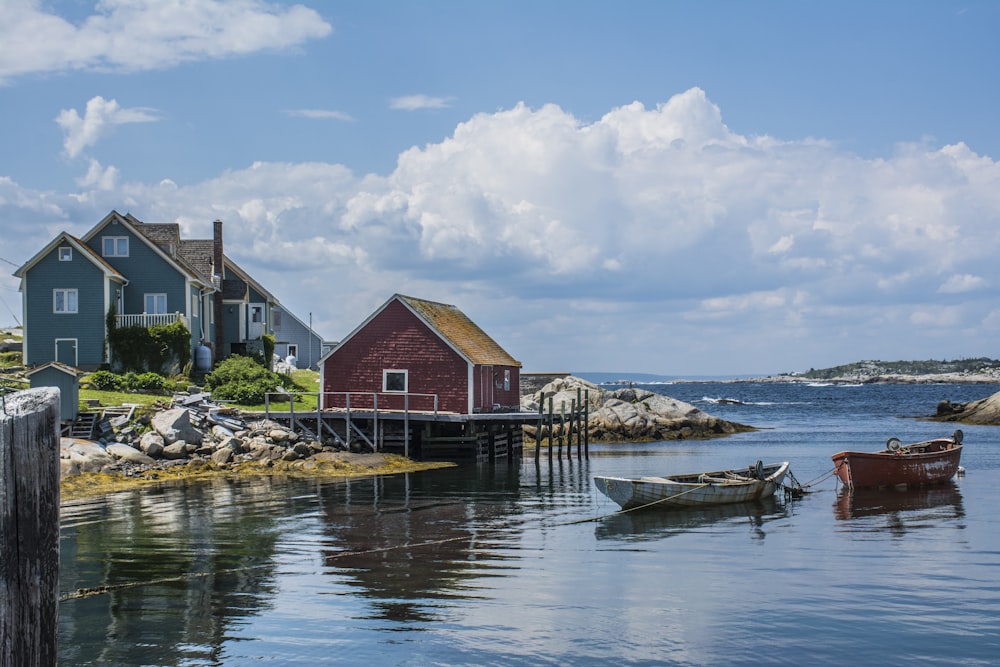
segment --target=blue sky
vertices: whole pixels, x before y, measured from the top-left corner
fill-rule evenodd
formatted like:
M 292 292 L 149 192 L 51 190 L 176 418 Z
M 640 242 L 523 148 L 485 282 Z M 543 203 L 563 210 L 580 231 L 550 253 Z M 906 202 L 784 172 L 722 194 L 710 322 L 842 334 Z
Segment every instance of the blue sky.
M 227 253 L 330 340 L 342 338 L 394 292 L 453 303 L 469 314 L 530 370 L 650 372 L 673 375 L 769 374 L 871 359 L 998 357 L 1000 190 L 998 109 L 1000 4 L 993 2 L 462 2 L 54 1 L 0 0 L 0 265 L 0 324 L 21 320 L 21 302 L 13 271 L 62 230 L 82 235 L 113 208 L 148 222 L 179 222 L 187 238 L 209 238 L 213 219 L 224 220 Z

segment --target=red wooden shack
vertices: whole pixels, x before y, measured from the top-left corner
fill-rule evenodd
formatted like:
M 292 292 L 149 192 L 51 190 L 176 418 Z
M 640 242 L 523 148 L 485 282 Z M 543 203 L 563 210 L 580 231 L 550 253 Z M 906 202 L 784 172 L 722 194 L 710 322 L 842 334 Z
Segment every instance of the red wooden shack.
M 351 408 L 433 411 L 460 414 L 500 413 L 519 410 L 519 363 L 455 306 L 395 294 L 321 360 L 321 379 L 324 409 L 344 408 L 349 399 Z

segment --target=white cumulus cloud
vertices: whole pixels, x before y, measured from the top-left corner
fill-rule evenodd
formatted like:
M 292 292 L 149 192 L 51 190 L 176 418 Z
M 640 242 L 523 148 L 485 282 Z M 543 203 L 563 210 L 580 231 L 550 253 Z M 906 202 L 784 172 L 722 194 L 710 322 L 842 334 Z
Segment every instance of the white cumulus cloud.
M 593 358 L 606 367 L 666 372 L 697 359 L 702 371 L 787 371 L 871 358 L 983 355 L 995 344 L 995 307 L 988 286 L 1000 283 L 994 248 L 1000 246 L 1000 164 L 962 144 L 900 146 L 891 154 L 867 159 L 822 141 L 789 141 L 734 133 L 702 89 L 694 88 L 651 108 L 635 102 L 609 111 L 597 120 L 584 121 L 554 104 L 533 108 L 523 105 L 470 117 L 442 141 L 402 152 L 393 173 L 360 177 L 338 164 L 259 162 L 183 186 L 166 179 L 147 185 L 93 162 L 77 193 L 42 193 L 0 181 L 0 210 L 8 254 L 28 258 L 62 228 L 82 234 L 114 207 L 150 222 L 179 221 L 189 238 L 209 238 L 213 218 L 224 220 L 227 252 L 296 312 L 314 312 L 318 329 L 332 340 L 348 332 L 394 291 L 457 304 L 531 368 L 582 368 Z M 79 147 L 111 121 L 95 111 L 101 120 L 89 135 L 81 122 L 72 123 Z M 942 339 L 962 341 L 963 349 L 941 349 Z
M 311 39 L 325 37 L 333 30 L 316 11 L 302 5 L 284 6 L 256 0 L 188 0 L 184 2 L 169 2 L 158 0 L 102 0 L 96 4 L 92 13 L 81 21 L 73 22 L 55 13 L 39 0 L 6 0 L 0 3 L 0 83 L 25 74 L 79 70 L 137 71 L 170 67 L 180 63 L 292 47 Z
M 147 108 L 122 108 L 116 100 L 106 100 L 100 96 L 95 96 L 88 101 L 82 118 L 75 109 L 62 110 L 55 119 L 64 132 L 64 151 L 68 157 L 73 158 L 79 155 L 85 148 L 95 145 L 102 137 L 106 136 L 117 126 L 122 124 L 152 122 L 161 120 L 156 110 Z

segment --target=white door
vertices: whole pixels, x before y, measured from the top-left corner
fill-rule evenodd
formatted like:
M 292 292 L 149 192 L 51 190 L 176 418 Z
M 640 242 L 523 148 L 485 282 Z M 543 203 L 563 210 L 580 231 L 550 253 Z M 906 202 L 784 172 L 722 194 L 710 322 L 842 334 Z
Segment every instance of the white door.
M 261 338 L 264 333 L 264 304 L 249 304 L 248 339 L 252 340 Z

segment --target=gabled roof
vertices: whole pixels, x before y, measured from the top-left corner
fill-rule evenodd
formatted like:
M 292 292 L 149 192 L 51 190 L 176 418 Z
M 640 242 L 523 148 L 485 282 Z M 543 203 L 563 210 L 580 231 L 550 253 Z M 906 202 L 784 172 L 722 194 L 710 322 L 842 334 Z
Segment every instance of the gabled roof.
M 175 223 L 151 224 L 144 223 L 130 214 L 122 215 L 113 209 L 107 216 L 83 237 L 83 241 L 88 241 L 94 237 L 110 223 L 115 221 L 124 226 L 182 274 L 208 287 L 212 286 L 211 273 L 206 274 L 195 267 L 179 253 L 180 248 L 179 229 Z
M 25 372 L 25 376 L 29 377 L 38 372 L 48 368 L 52 368 L 72 376 L 77 377 L 85 374 L 84 372 L 58 361 L 50 361 Z
M 252 277 L 229 257 L 224 255 L 223 260 L 227 269 L 231 271 L 246 284 L 252 287 L 266 298 L 268 302 L 275 303 L 279 302 L 277 298 Z M 224 285 L 224 298 L 231 298 L 233 286 L 231 284 L 227 290 Z M 230 282 L 227 279 L 225 283 Z
M 340 346 L 352 338 L 390 304 L 397 300 L 422 321 L 444 341 L 469 362 L 476 365 L 493 365 L 521 367 L 521 363 L 517 361 L 460 310 L 456 306 L 395 294 L 370 316 L 366 319 L 364 323 L 341 341 Z M 324 359 L 335 352 L 336 348 L 322 358 Z
M 124 284 L 128 282 L 124 276 L 97 254 L 92 251 L 84 242 L 66 232 L 62 232 L 40 251 L 14 272 L 14 277 L 24 278 L 24 273 L 53 251 L 57 247 L 65 244 L 74 248 L 81 256 L 90 261 L 102 271 L 107 278 Z

